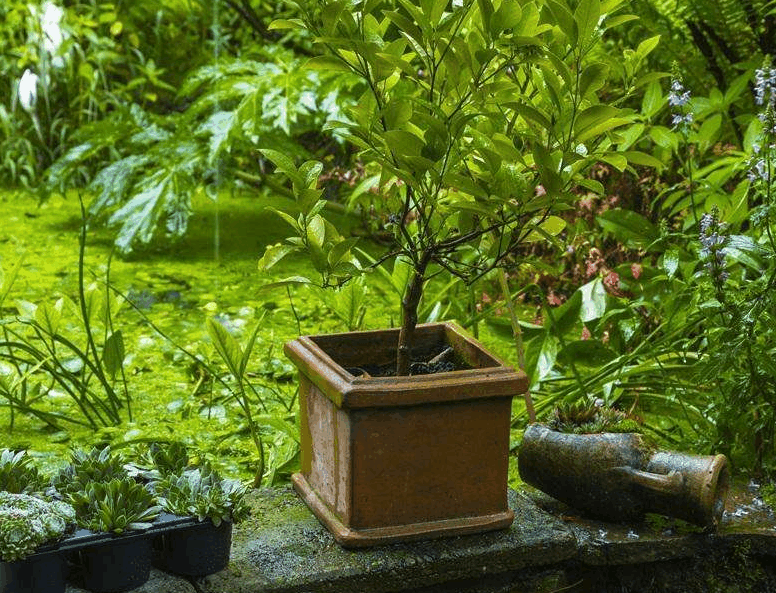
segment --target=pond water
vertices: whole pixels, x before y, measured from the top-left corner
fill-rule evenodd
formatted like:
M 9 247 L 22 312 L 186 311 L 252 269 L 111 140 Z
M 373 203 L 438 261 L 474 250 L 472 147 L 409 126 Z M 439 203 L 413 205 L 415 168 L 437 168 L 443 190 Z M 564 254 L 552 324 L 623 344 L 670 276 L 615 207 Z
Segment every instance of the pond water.
M 295 312 L 284 289 L 261 292 L 260 286 L 274 279 L 313 272 L 306 261 L 294 261 L 279 267 L 273 278 L 260 278 L 256 265 L 265 245 L 284 239 L 286 230 L 264 206 L 291 208 L 293 204 L 284 198 L 267 198 L 223 192 L 217 204 L 203 195 L 195 204 L 189 232 L 178 244 L 155 247 L 127 261 L 114 257 L 110 265 L 110 281 L 140 312 L 125 303 L 114 315 L 115 328 L 122 331 L 126 352 L 125 365 L 132 404 L 132 422 L 125 409 L 123 424 L 93 429 L 62 422 L 57 429 L 31 417 L 16 414 L 12 425 L 8 406 L 0 407 L 0 447 L 31 448 L 45 466 L 61 463 L 70 447 L 109 443 L 115 446 L 150 439 L 181 439 L 210 455 L 225 471 L 248 478 L 257 465 L 257 452 L 249 436 L 241 408 L 229 391 L 155 330 L 154 325 L 176 343 L 224 374 L 207 334 L 206 319 L 216 318 L 243 344 L 264 314 L 248 374 L 257 384 L 268 409 L 259 411 L 266 423 L 260 428 L 269 462 L 278 466 L 278 473 L 265 476 L 265 480 L 280 479 L 294 466 L 296 446 L 291 437 L 273 427 L 274 417 L 295 424 L 293 369 L 282 354 L 282 344 L 301 333 L 314 334 L 348 329 L 318 295 L 295 289 L 292 294 Z M 23 192 L 0 193 L 4 221 L 0 231 L 0 264 L 8 276 L 18 259 L 24 260 L 0 314 L 9 319 L 43 302 L 52 305 L 63 296 L 77 302 L 78 242 L 80 211 L 77 196 L 53 197 L 39 207 L 36 197 Z M 370 276 L 363 329 L 372 329 L 395 325 L 399 302 L 378 276 Z M 89 230 L 85 260 L 86 283 L 103 287 L 111 251 L 111 233 L 101 227 Z M 78 415 L 71 398 L 52 387 L 45 398 L 48 409 L 67 415 Z M 512 359 L 512 342 L 483 328 L 480 339 L 503 358 Z M 214 227 L 217 218 L 220 229 L 217 259 L 214 254 Z

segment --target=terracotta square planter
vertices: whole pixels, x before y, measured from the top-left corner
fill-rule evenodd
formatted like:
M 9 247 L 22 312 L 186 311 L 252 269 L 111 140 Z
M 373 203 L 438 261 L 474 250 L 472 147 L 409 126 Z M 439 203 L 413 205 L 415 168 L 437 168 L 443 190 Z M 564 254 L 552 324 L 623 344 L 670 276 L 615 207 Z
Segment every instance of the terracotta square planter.
M 292 477 L 296 490 L 342 546 L 352 547 L 477 532 L 509 527 L 514 517 L 506 502 L 511 398 L 527 390 L 527 376 L 510 368 L 452 323 L 418 325 L 413 356 L 426 361 L 446 345 L 452 346 L 458 359 L 466 362 L 472 369 L 407 377 L 356 377 L 345 369 L 363 365 L 393 362 L 398 338 L 398 329 L 303 337 L 287 344 L 284 350 L 300 371 L 301 457 L 303 470 Z

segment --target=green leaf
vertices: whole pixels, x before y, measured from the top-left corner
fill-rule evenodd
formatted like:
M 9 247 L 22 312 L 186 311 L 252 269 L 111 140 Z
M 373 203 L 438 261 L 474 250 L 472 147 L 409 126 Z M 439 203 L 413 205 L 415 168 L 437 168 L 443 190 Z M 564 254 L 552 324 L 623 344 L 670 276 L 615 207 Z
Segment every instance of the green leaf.
M 658 82 L 652 82 L 646 87 L 642 101 L 641 108 L 642 115 L 648 118 L 654 117 L 667 101 L 667 97 L 664 97 L 660 86 Z
M 673 277 L 679 267 L 680 257 L 679 250 L 675 248 L 670 248 L 664 254 L 662 262 L 662 266 L 666 274 L 669 278 Z
M 546 4 L 554 18 L 554 23 L 558 25 L 561 30 L 566 36 L 571 47 L 576 47 L 579 37 L 577 24 L 573 15 L 565 3 L 557 0 L 547 0 Z
M 637 46 L 636 53 L 640 59 L 644 58 L 656 48 L 659 43 L 660 39 L 660 35 L 656 35 L 643 41 Z
M 299 186 L 304 186 L 304 180 L 300 175 L 292 159 L 283 153 L 270 149 L 259 149 L 261 153 L 275 165 L 276 171 L 281 172 L 288 176 L 293 183 Z
M 582 293 L 577 289 L 567 301 L 558 307 L 552 310 L 549 321 L 552 331 L 557 334 L 564 334 L 571 330 L 576 324 L 579 318 L 579 314 L 582 303 Z
M 263 324 L 262 324 L 266 311 L 263 311 L 245 347 L 238 369 L 239 373 L 238 377 L 243 377 L 245 372 L 259 332 Z
M 580 0 L 574 14 L 574 18 L 576 23 L 580 41 L 583 45 L 595 34 L 600 16 L 600 0 Z
M 588 128 L 599 125 L 613 119 L 617 115 L 619 114 L 620 110 L 612 106 L 601 104 L 597 104 L 589 107 L 582 111 L 577 117 L 574 127 L 577 134 Z
M 268 27 L 268 30 L 276 30 L 299 29 L 304 29 L 306 28 L 303 21 L 300 19 L 277 19 L 272 21 Z
M 566 221 L 558 216 L 549 216 L 531 231 L 524 240 L 528 242 L 547 240 L 559 234 L 566 226 Z
M 290 254 L 300 251 L 300 250 L 297 246 L 279 243 L 271 246 L 267 246 L 263 255 L 258 262 L 258 269 L 265 272 L 272 268 L 276 264 Z
M 630 247 L 641 248 L 646 248 L 660 237 L 658 229 L 649 221 L 638 213 L 629 210 L 613 209 L 604 212 L 596 218 L 599 225 L 602 229 L 612 234 L 616 239 Z
M 652 126 L 649 131 L 649 135 L 657 145 L 663 148 L 677 150 L 679 143 L 678 135 L 667 128 L 663 126 Z
M 316 214 L 307 224 L 307 242 L 318 247 L 323 247 L 325 241 L 326 233 L 325 221 L 320 215 Z
M 206 324 L 208 333 L 217 352 L 229 369 L 230 373 L 236 378 L 241 377 L 240 372 L 243 356 L 243 352 L 238 342 L 221 323 L 212 318 L 208 318 Z
M 284 211 L 276 209 L 271 207 L 267 207 L 268 210 L 274 213 L 280 217 L 286 222 L 298 233 L 301 231 L 298 221 Z
M 47 333 L 51 335 L 57 334 L 62 317 L 62 308 L 63 302 L 61 298 L 56 305 L 52 306 L 45 302 L 39 305 L 35 311 L 35 322 Z
M 557 360 L 562 364 L 572 364 L 588 367 L 598 367 L 610 362 L 616 358 L 618 355 L 599 340 L 588 339 L 590 340 L 578 340 L 566 344 L 557 355 Z
M 581 294 L 582 300 L 580 311 L 580 320 L 584 323 L 600 318 L 606 311 L 606 292 L 600 277 L 595 279 L 579 288 L 578 290 Z
M 662 161 L 646 153 L 638 151 L 628 151 L 621 153 L 628 161 L 630 163 L 643 166 L 653 167 L 657 169 L 661 169 L 665 166 Z
M 579 94 L 584 97 L 589 93 L 595 93 L 605 84 L 609 68 L 606 64 L 596 62 L 585 67 L 580 77 L 579 86 Z
M 108 374 L 114 379 L 119 371 L 122 369 L 125 355 L 125 350 L 123 336 L 120 329 L 110 334 L 105 342 L 103 350 L 103 358 L 102 356 L 103 365 Z
M 260 290 L 267 290 L 279 287 L 286 287 L 296 285 L 310 285 L 315 284 L 310 279 L 300 276 L 291 276 L 293 277 L 288 277 L 281 280 L 265 284 L 259 287 Z
M 382 134 L 389 149 L 399 155 L 408 156 L 419 156 L 424 145 L 424 141 L 416 135 L 406 131 L 400 130 L 390 130 Z
M 545 336 L 540 349 L 536 365 L 536 372 L 532 379 L 534 383 L 542 381 L 549 376 L 555 364 L 559 348 L 559 343 L 558 338 L 548 332 Z

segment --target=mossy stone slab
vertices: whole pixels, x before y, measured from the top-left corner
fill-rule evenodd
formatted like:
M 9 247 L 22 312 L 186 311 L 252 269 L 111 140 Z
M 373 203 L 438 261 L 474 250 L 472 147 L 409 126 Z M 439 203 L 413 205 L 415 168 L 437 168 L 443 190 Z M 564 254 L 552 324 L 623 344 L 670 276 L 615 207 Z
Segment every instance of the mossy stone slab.
M 509 492 L 509 503 L 516 516 L 510 529 L 476 535 L 454 537 L 353 551 L 342 549 L 291 490 L 267 490 L 257 493 L 251 500 L 254 510 L 253 519 L 235 529 L 235 541 L 230 569 L 203 579 L 201 585 L 203 593 L 214 593 L 227 590 L 238 592 L 321 592 L 354 593 L 410 590 L 442 583 L 513 572 L 528 567 L 534 568 L 563 562 L 577 556 L 577 545 L 573 534 L 562 522 L 541 510 L 527 498 L 514 492 Z

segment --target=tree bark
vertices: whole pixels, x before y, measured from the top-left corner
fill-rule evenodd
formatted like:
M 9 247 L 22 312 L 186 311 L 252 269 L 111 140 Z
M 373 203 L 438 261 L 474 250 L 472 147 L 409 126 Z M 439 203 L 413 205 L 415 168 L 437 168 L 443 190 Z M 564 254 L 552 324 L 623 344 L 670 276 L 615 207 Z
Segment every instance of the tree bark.
M 417 311 L 422 295 L 426 269 L 431 259 L 430 251 L 424 251 L 420 259 L 414 267 L 412 279 L 408 286 L 402 301 L 402 324 L 400 330 L 397 350 L 396 371 L 396 376 L 405 376 L 409 375 L 411 360 L 410 356 L 413 343 L 414 332 L 418 319 Z

